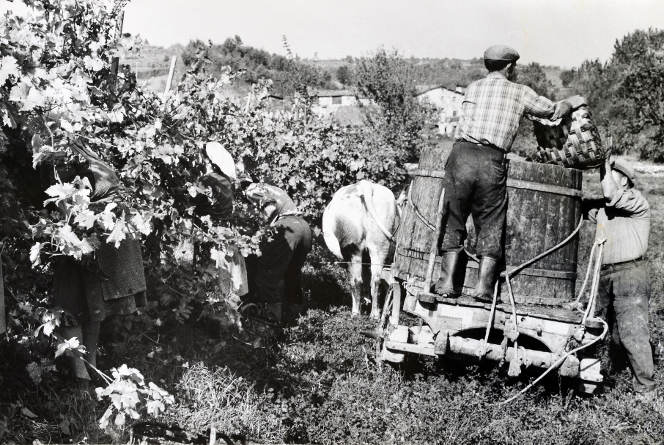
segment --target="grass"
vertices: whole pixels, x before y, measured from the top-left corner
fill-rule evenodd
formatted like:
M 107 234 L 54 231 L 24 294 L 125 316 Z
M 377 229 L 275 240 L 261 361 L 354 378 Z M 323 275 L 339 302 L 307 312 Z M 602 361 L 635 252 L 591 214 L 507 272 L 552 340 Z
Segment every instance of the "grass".
M 194 320 L 184 325 L 168 324 L 157 326 L 149 317 L 136 317 L 129 335 L 118 343 L 106 343 L 100 365 L 105 369 L 125 363 L 140 369 L 146 377 L 175 394 L 176 404 L 159 420 L 201 433 L 213 425 L 218 431 L 270 442 L 323 443 L 580 444 L 660 443 L 664 437 L 663 400 L 651 406 L 633 400 L 629 369 L 612 374 L 601 391 L 592 397 L 579 395 L 571 382 L 552 377 L 509 405 L 499 403 L 526 386 L 529 376 L 509 380 L 505 369 L 479 364 L 462 365 L 411 356 L 401 367 L 379 366 L 374 359 L 374 343 L 359 332 L 374 325 L 366 318 L 350 319 L 346 281 L 337 267 L 324 263 L 307 266 L 304 287 L 313 307 L 270 349 L 251 349 L 213 326 Z M 47 375 L 41 385 L 34 385 L 24 373 L 25 359 L 9 346 L 2 353 L 0 411 L 0 443 L 56 442 L 127 442 L 127 431 L 110 437 L 95 425 L 105 408 L 91 400 L 88 394 L 73 389 L 54 375 Z M 653 214 L 649 254 L 653 290 L 651 302 L 652 340 L 657 352 L 664 352 L 664 189 L 658 176 L 643 175 L 639 185 L 647 194 Z M 593 231 L 589 225 L 582 234 L 581 257 L 589 248 Z M 657 356 L 657 383 L 662 388 L 664 365 Z M 597 178 L 587 174 L 585 190 L 595 187 Z

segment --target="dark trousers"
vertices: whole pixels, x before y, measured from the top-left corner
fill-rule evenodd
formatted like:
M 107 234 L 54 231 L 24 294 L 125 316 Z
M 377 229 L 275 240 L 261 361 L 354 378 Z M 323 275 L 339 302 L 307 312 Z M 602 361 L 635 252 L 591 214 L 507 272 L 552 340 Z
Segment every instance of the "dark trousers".
M 493 147 L 458 141 L 454 145 L 445 166 L 445 211 L 442 224 L 444 231 L 441 244 L 441 251 L 461 249 L 467 235 L 465 226 L 468 216 L 472 214 L 477 236 L 477 255 L 482 256 L 489 256 L 500 260 L 503 256 L 503 250 L 507 203 L 506 183 L 507 177 L 507 160 L 503 151 Z
M 622 345 L 629 361 L 633 376 L 634 391 L 643 392 L 655 389 L 654 372 L 654 365 L 649 336 L 648 320 L 649 316 L 648 310 L 650 291 L 649 277 L 646 263 L 642 260 L 622 264 L 603 266 L 598 289 L 597 314 L 609 322 L 612 342 L 614 347 Z
M 278 219 L 275 225 L 276 232 L 269 238 L 264 239 L 260 244 L 261 256 L 249 256 L 246 263 L 250 295 L 244 298 L 245 302 L 264 303 L 282 303 L 288 305 L 299 304 L 303 303 L 301 284 L 303 266 L 307 255 L 311 250 L 312 237 L 310 227 L 302 217 L 292 215 Z

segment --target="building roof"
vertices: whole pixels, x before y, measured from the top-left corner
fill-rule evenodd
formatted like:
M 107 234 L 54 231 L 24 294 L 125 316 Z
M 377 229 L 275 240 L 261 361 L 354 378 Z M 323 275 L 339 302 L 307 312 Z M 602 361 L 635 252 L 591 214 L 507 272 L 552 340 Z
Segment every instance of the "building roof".
M 316 90 L 312 91 L 312 96 L 323 97 L 334 97 L 349 96 L 353 96 L 353 97 L 357 96 L 356 92 L 349 90 L 326 90 L 320 89 L 322 90 Z

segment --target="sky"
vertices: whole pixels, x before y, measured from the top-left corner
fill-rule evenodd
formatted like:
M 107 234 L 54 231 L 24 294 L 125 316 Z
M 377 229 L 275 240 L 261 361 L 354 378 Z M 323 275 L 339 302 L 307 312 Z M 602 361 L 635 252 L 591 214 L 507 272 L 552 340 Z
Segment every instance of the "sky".
M 353 0 L 131 0 L 125 11 L 124 31 L 139 34 L 154 45 L 167 46 L 177 43 L 185 44 L 195 38 L 220 43 L 228 37 L 238 34 L 246 44 L 284 55 L 282 36 L 286 36 L 292 50 L 301 57 L 327 59 L 367 55 L 381 47 L 396 49 L 405 56 L 467 58 L 480 57 L 486 47 L 496 43 L 508 44 L 521 53 L 521 61 L 568 67 L 577 66 L 586 59 L 606 60 L 610 57 L 615 40 L 636 29 L 664 28 L 664 0 Z

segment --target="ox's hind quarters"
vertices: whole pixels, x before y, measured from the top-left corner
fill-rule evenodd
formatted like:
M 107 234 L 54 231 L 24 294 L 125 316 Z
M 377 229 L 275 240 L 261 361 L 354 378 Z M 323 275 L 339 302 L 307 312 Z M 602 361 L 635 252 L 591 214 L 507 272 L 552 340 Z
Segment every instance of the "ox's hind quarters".
M 379 320 L 381 308 L 378 304 L 380 283 L 384 274 L 383 270 L 389 263 L 390 252 L 393 248 L 393 235 L 398 223 L 395 195 L 387 187 L 364 180 L 357 183 L 342 187 L 335 193 L 323 212 L 322 221 L 323 238 L 328 249 L 348 267 L 352 301 L 351 317 L 358 317 L 361 313 L 361 300 L 364 266 L 369 266 L 371 270 L 371 306 L 370 319 Z M 385 281 L 391 282 L 391 278 Z

